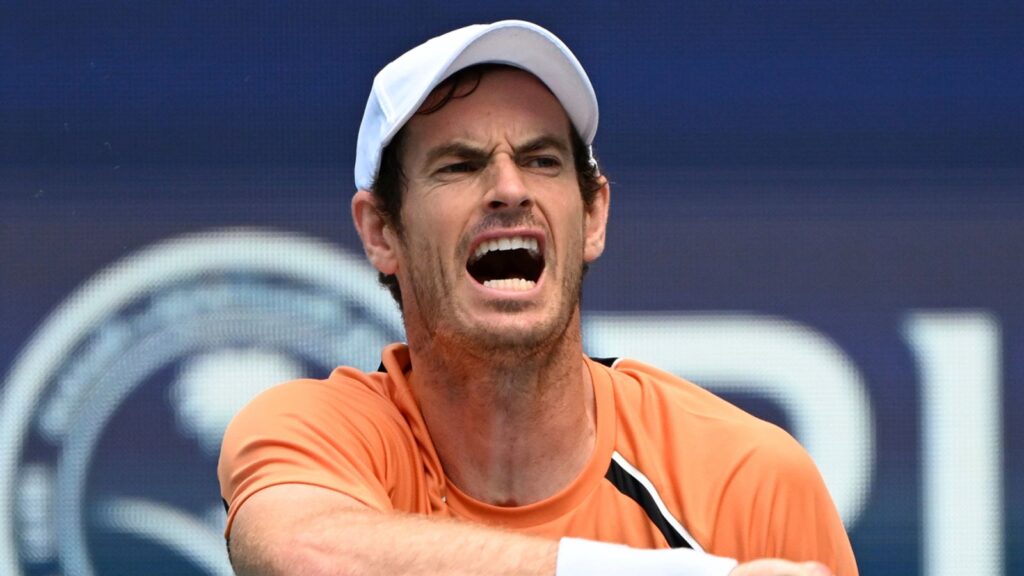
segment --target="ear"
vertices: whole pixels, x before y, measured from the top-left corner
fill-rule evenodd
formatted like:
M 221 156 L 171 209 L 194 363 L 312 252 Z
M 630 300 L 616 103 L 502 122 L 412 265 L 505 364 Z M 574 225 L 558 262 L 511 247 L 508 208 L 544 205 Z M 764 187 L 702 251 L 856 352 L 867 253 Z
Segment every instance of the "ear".
M 607 179 L 602 176 L 602 186 L 596 193 L 593 201 L 589 206 L 585 206 L 585 214 L 584 231 L 585 235 L 584 260 L 589 263 L 595 261 L 603 253 L 605 242 L 606 227 L 609 213 L 610 193 L 610 185 Z
M 352 199 L 351 207 L 354 224 L 361 239 L 365 253 L 370 262 L 378 271 L 387 275 L 395 274 L 398 268 L 397 248 L 398 240 L 393 228 L 378 208 L 376 200 L 371 192 L 364 190 L 358 190 Z

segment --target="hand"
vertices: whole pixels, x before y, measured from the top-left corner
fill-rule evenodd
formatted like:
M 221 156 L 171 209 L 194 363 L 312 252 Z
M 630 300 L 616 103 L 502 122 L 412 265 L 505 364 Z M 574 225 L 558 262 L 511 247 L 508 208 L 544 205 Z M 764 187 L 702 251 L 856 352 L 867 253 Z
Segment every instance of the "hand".
M 760 559 L 738 565 L 730 572 L 729 576 L 832 576 L 832 571 L 822 564 L 817 562 L 805 562 L 799 563 L 776 559 Z

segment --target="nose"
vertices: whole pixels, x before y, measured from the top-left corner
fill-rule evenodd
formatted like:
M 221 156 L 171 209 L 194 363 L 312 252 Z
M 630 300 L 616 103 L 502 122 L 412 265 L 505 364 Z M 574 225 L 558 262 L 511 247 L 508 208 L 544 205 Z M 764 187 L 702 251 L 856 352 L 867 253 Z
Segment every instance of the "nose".
M 530 193 L 523 179 L 521 168 L 511 157 L 504 155 L 498 155 L 490 167 L 492 173 L 489 184 L 489 189 L 486 197 L 488 209 L 497 210 L 507 208 L 525 208 L 531 206 L 532 200 Z

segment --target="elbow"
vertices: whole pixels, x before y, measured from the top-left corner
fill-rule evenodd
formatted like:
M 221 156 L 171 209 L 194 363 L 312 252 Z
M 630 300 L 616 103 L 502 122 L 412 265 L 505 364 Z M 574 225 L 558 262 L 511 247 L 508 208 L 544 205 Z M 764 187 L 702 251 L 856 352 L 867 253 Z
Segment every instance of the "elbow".
M 312 576 L 355 576 L 368 574 L 370 570 L 361 568 L 356 561 L 357 554 L 345 547 L 343 542 L 327 541 L 319 534 L 311 531 L 301 531 L 292 535 L 284 545 L 280 553 L 285 562 L 284 566 L 287 574 L 308 574 Z
M 301 531 L 296 533 L 286 534 L 279 533 L 265 539 L 257 545 L 243 545 L 233 546 L 229 554 L 233 570 L 237 576 L 284 576 L 298 574 L 313 576 L 354 576 L 367 573 L 358 569 L 341 547 L 331 545 L 312 534 Z

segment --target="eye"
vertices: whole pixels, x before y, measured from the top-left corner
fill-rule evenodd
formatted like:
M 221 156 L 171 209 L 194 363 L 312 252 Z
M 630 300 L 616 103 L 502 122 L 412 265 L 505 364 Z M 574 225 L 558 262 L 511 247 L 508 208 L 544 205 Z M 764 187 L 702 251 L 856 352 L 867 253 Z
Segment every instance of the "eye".
M 530 168 L 545 169 L 553 169 L 561 167 L 562 164 L 560 159 L 554 156 L 535 156 L 527 159 L 526 166 Z
M 477 170 L 478 167 L 477 163 L 469 161 L 463 161 L 443 165 L 436 171 L 440 174 L 456 174 L 469 173 Z

